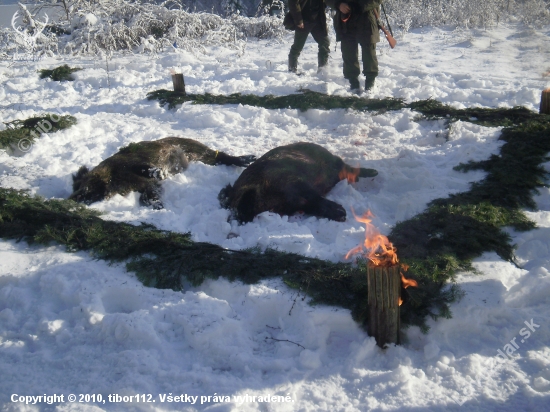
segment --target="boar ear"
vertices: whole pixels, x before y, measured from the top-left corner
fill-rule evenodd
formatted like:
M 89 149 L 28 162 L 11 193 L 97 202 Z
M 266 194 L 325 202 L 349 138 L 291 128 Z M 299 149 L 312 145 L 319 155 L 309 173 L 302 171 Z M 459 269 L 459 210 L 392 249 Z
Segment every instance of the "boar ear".
M 77 172 L 77 173 L 72 175 L 73 183 L 73 191 L 77 191 L 80 187 L 82 185 L 82 181 L 89 172 L 88 168 L 85 166 L 81 166 Z

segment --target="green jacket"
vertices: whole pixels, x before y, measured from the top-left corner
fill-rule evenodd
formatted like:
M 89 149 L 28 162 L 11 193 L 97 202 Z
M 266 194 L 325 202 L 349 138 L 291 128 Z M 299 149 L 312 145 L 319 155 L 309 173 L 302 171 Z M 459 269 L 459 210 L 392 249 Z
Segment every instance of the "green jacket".
M 385 0 L 326 0 L 327 4 L 336 11 L 333 22 L 337 41 L 341 40 L 341 35 L 347 33 L 352 34 L 356 34 L 358 38 L 363 38 L 372 43 L 380 42 L 380 34 L 376 18 L 373 10 L 376 8 L 380 16 L 380 4 Z M 347 22 L 342 22 L 342 14 L 338 7 L 343 3 L 347 3 L 352 10 L 350 18 Z
M 288 3 L 289 11 L 293 18 L 295 25 L 297 26 L 301 24 L 305 21 L 312 21 L 311 16 L 303 14 L 309 12 L 309 6 L 312 1 L 319 1 L 322 3 L 319 7 L 318 20 L 321 24 L 326 25 L 326 21 L 325 8 L 326 7 L 325 0 L 289 0 Z

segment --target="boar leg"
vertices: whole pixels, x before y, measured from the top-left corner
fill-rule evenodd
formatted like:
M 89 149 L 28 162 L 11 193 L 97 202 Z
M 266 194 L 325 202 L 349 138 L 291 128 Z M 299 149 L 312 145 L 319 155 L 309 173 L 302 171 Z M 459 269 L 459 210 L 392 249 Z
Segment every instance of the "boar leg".
M 303 211 L 307 214 L 336 221 L 346 221 L 346 212 L 344 208 L 337 203 L 324 198 L 306 182 L 298 181 L 287 185 L 285 192 L 287 211 L 283 211 L 284 214 L 292 214 L 298 211 Z
M 238 157 L 228 155 L 222 152 L 218 152 L 216 156 L 216 164 L 240 166 L 244 167 L 248 166 L 257 159 L 254 155 L 238 156 Z
M 144 191 L 141 193 L 140 200 L 140 204 L 146 206 L 152 206 L 154 210 L 159 210 L 164 208 L 161 199 L 160 201 L 161 187 L 157 182 L 152 180 L 146 187 Z

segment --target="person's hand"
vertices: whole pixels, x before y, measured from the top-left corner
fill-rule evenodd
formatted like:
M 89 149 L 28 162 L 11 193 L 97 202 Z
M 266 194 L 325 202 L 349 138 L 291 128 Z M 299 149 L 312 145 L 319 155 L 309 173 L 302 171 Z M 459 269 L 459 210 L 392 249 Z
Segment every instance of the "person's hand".
M 297 25 L 297 28 L 302 29 L 304 29 L 304 23 L 301 23 Z
M 340 11 L 344 14 L 349 14 L 351 11 L 351 9 L 347 3 L 341 3 L 339 7 Z

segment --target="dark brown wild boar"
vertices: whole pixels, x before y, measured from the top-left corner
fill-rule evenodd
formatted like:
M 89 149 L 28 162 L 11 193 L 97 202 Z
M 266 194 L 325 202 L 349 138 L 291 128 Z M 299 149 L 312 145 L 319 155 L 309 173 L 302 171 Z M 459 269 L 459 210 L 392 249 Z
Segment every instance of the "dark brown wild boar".
M 160 209 L 164 206 L 160 200 L 161 187 L 159 181 L 164 179 L 170 175 L 182 172 L 187 169 L 189 162 L 199 161 L 209 165 L 225 165 L 246 166 L 255 160 L 255 156 L 242 156 L 236 157 L 210 149 L 206 145 L 191 139 L 175 137 L 169 137 L 154 141 L 145 141 L 134 143 L 120 149 L 117 153 L 103 161 L 90 171 L 85 166 L 81 167 L 73 178 L 73 192 L 70 199 L 88 204 L 108 198 L 116 194 L 125 195 L 133 191 L 141 192 L 140 203 L 144 205 L 151 205 L 156 209 Z
M 327 150 L 317 144 L 301 142 L 273 149 L 257 160 L 242 173 L 233 186 L 229 185 L 220 192 L 219 197 L 222 206 L 231 209 L 239 222 L 249 222 L 259 213 L 270 211 L 284 215 L 290 215 L 302 211 L 307 214 L 344 222 L 347 214 L 342 206 L 323 197 L 341 180 L 346 179 L 357 182 L 358 177 L 371 177 L 379 174 L 375 169 L 354 168 L 346 164 L 340 157 L 333 155 Z

